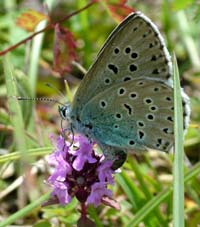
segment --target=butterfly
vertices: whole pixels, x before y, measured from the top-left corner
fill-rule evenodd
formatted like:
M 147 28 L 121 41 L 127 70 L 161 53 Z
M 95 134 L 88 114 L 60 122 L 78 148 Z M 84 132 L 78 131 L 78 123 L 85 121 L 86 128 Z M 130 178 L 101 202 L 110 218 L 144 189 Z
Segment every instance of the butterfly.
M 84 135 L 97 142 L 107 159 L 114 160 L 113 168 L 115 169 L 121 166 L 126 159 L 127 151 L 134 151 L 139 152 L 150 148 L 167 152 L 173 147 L 174 141 L 174 111 L 173 94 L 172 65 L 171 58 L 161 35 L 155 24 L 147 17 L 140 12 L 134 12 L 127 16 L 112 32 L 99 52 L 95 61 L 89 69 L 82 81 L 75 95 L 72 105 L 66 105 L 59 108 L 59 111 L 62 118 L 68 120 L 75 131 Z M 188 128 L 189 116 L 190 112 L 188 96 L 182 91 L 182 96 L 184 123 L 184 128 Z

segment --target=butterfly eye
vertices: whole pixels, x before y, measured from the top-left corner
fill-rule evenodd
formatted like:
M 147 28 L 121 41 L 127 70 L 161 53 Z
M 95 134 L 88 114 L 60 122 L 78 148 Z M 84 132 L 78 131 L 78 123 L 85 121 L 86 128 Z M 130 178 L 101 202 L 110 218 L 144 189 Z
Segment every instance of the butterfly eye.
M 62 119 L 66 119 L 66 115 L 65 106 L 60 107 L 59 105 L 58 109 L 59 107 L 59 112 Z
M 68 118 L 69 118 L 70 108 L 70 106 L 68 105 L 64 105 L 66 106 L 60 106 L 58 107 L 61 118 L 65 120 Z

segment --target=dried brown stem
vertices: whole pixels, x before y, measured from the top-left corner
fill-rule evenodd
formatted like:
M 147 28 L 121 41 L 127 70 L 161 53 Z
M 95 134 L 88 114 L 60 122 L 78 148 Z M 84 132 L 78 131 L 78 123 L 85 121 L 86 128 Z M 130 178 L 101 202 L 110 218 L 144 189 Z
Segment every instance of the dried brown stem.
M 0 51 L 0 56 L 2 56 L 9 52 L 10 51 L 11 51 L 21 45 L 32 39 L 37 35 L 47 30 L 52 29 L 55 27 L 55 24 L 61 23 L 67 20 L 71 17 L 79 13 L 93 5 L 93 4 L 97 2 L 98 1 L 91 1 L 90 3 L 76 11 L 68 15 L 54 23 L 50 24 L 49 24 L 44 28 L 32 34 L 26 38 L 22 40 L 14 45 L 9 47 L 2 51 Z

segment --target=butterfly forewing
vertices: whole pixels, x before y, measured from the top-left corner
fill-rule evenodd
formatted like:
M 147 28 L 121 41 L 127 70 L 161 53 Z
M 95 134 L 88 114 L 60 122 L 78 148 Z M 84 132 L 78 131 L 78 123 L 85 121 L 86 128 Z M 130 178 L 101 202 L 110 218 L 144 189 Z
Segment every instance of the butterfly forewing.
M 155 79 L 156 80 L 165 82 L 170 84 L 171 76 L 171 63 L 169 55 L 162 38 L 159 32 L 153 23 L 141 13 L 133 13 L 128 16 L 112 33 L 108 38 L 98 55 L 97 59 L 85 76 L 75 96 L 72 111 L 74 115 L 79 115 L 84 105 L 92 98 L 99 93 L 108 88 L 113 86 L 117 83 L 130 80 L 137 78 Z

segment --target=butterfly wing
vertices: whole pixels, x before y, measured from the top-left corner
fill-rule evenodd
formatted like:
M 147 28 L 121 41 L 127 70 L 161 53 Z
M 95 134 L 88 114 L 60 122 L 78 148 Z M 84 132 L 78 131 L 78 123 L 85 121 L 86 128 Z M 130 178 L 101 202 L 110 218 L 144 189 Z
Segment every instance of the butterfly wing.
M 172 73 L 170 57 L 160 33 L 154 24 L 145 16 L 139 12 L 137 12 L 129 15 L 111 34 L 100 51 L 95 62 L 90 68 L 80 85 L 74 98 L 72 109 L 72 113 L 75 117 L 79 116 L 85 104 L 100 92 L 111 87 L 120 82 L 141 78 L 152 79 L 158 81 L 162 81 L 169 84 L 171 83 L 171 75 Z
M 163 83 L 152 80 L 136 79 L 135 80 L 119 83 L 98 94 L 86 104 L 81 113 L 80 119 L 82 123 L 91 125 L 92 131 L 92 135 L 98 143 L 116 147 L 135 150 L 144 150 L 147 148 L 151 148 L 159 150 L 168 151 L 172 147 L 174 142 L 173 121 L 173 92 L 171 87 Z
M 140 13 L 136 12 L 129 15 L 111 34 L 106 41 L 99 53 L 96 60 L 85 76 L 78 89 L 74 98 L 70 115 L 73 127 L 78 131 L 95 139 L 102 149 L 107 159 L 115 160 L 114 168 L 121 166 L 125 160 L 127 150 L 146 150 L 146 148 L 151 148 L 164 151 L 169 151 L 174 142 L 173 123 L 173 95 L 172 72 L 171 60 L 161 35 L 157 28 L 147 17 Z M 190 113 L 188 97 L 182 92 L 185 128 L 187 127 Z

